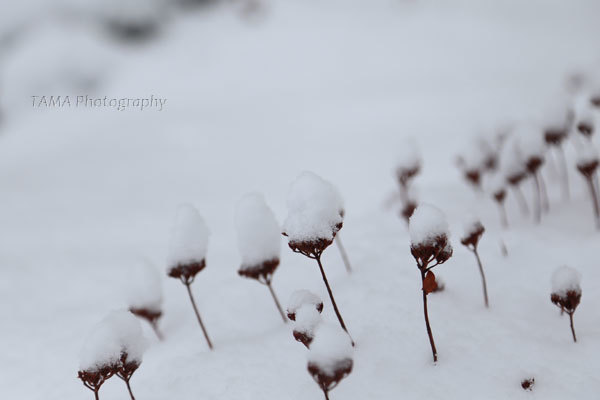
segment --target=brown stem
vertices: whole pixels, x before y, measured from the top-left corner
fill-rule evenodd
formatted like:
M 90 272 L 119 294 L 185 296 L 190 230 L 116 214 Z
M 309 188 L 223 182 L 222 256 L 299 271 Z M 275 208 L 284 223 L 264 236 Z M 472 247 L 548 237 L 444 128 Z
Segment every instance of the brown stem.
M 596 225 L 599 230 L 600 228 L 600 209 L 598 195 L 596 192 L 596 190 L 593 179 L 592 177 L 587 178 L 589 186 L 592 200 L 596 219 Z
M 95 400 L 99 400 L 99 394 L 98 390 L 94 390 Z
M 542 174 L 540 173 L 539 172 L 538 176 L 540 184 L 540 190 L 542 202 L 542 205 L 543 211 L 547 213 L 549 210 L 549 200 L 548 193 L 547 193 L 545 181 Z
M 500 214 L 502 226 L 505 228 L 508 228 L 508 222 L 506 210 L 504 203 L 505 202 L 498 202 L 498 206 Z
M 325 396 L 325 399 L 328 400 L 329 400 L 328 391 L 324 388 L 323 387 L 323 392 Z
M 270 280 L 266 283 L 267 288 L 268 287 L 271 294 L 278 310 L 282 318 L 284 323 L 287 323 L 287 319 L 278 300 L 278 299 L 272 287 Z
M 125 380 L 126 385 L 131 398 L 131 400 L 135 400 L 135 398 L 132 392 L 129 382 L 129 380 Z
M 562 146 L 558 146 L 558 151 L 561 161 L 562 176 L 563 190 L 563 194 L 565 198 L 565 199 L 569 199 L 570 195 L 569 181 L 568 176 L 568 171 L 565 153 L 563 146 L 561 145 Z
M 348 257 L 344 247 L 339 236 L 339 231 L 335 238 L 335 241 L 340 253 L 345 266 L 348 273 L 351 273 L 352 271 L 351 265 Z
M 534 192 L 535 196 L 534 207 L 534 220 L 537 225 L 541 222 L 541 186 L 538 174 L 537 172 L 536 172 L 532 174 L 534 179 L 535 188 Z
M 571 312 L 569 313 L 570 321 L 570 325 L 573 338 L 574 342 L 577 342 L 576 336 L 574 328 L 573 319 L 573 312 Z
M 211 350 L 213 349 L 213 346 L 210 340 L 207 332 L 199 313 L 193 296 L 191 290 L 190 285 L 189 283 L 185 284 L 185 285 L 187 289 L 189 296 L 191 302 L 201 328 L 206 339 L 208 345 Z
M 315 257 L 315 258 L 319 266 L 323 280 L 325 284 L 331 301 L 335 312 L 339 322 L 342 328 L 350 337 L 350 335 L 346 326 L 339 310 L 336 303 L 331 289 L 329 284 L 323 267 L 320 259 L 320 255 Z M 354 342 L 351 337 L 352 344 L 354 347 Z
M 423 301 L 424 309 L 424 316 L 426 324 L 426 327 L 432 351 L 433 357 L 434 362 L 437 362 L 437 353 L 428 316 L 427 299 L 427 294 L 424 288 L 425 274 L 426 273 L 425 268 L 420 269 L 421 273 L 422 281 Z
M 478 265 L 481 276 L 483 289 L 484 299 L 486 308 L 490 307 L 489 306 L 487 288 L 486 280 L 481 260 L 476 247 L 475 249 L 474 247 L 473 252 L 475 255 Z
M 519 185 L 513 185 L 513 190 L 517 198 L 521 211 L 522 215 L 527 215 L 529 214 L 529 210 L 526 199 L 525 198 L 523 194 Z

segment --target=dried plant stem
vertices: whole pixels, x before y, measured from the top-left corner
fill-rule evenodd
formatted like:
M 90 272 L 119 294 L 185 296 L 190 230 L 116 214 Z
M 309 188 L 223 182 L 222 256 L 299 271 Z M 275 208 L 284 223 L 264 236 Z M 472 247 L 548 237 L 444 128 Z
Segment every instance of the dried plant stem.
M 351 337 L 346 326 L 339 310 L 336 303 L 331 289 L 329 284 L 323 267 L 321 261 L 321 256 L 317 255 L 315 258 L 319 266 L 322 277 L 325 284 L 331 301 L 338 320 L 343 330 L 350 336 L 353 345 L 354 347 L 354 342 Z
M 568 175 L 568 171 L 565 153 L 563 146 L 562 145 L 557 147 L 558 151 L 561 165 L 561 170 L 563 189 L 563 195 L 567 201 L 570 197 L 570 192 Z
M 529 214 L 529 210 L 526 199 L 525 198 L 523 194 L 519 185 L 513 185 L 513 190 L 517 198 L 521 211 L 522 215 L 527 215 Z
M 508 255 L 508 251 L 505 243 L 501 238 L 500 242 L 500 246 L 502 255 L 505 257 L 509 256 Z
M 489 305 L 486 280 L 481 260 L 476 247 L 472 250 L 476 258 L 481 276 L 483 289 L 484 299 L 486 308 L 490 307 L 489 306 Z
M 154 321 L 150 323 L 157 337 L 161 342 L 164 338 L 158 326 L 158 325 L 157 321 Z
M 272 296 L 276 306 L 284 323 L 287 323 L 287 319 L 278 299 L 272 287 L 270 279 L 266 284 Z
M 422 280 L 423 301 L 424 311 L 424 315 L 426 326 L 427 331 L 432 351 L 433 357 L 433 361 L 437 363 L 437 350 L 434 341 L 430 324 L 428 316 L 427 299 L 427 294 L 424 287 L 425 282 L 426 268 L 420 268 Z
M 501 221 L 503 228 L 508 228 L 508 220 L 505 206 L 503 202 L 498 202 L 498 206 L 501 219 Z
M 542 207 L 541 202 L 542 204 L 541 196 L 542 198 L 541 191 L 541 184 L 537 172 L 532 174 L 533 175 L 535 187 L 534 188 L 535 199 L 534 206 L 534 220 L 537 225 L 541 222 L 541 211 Z
M 187 289 L 189 296 L 191 302 L 194 310 L 197 317 L 197 319 L 205 337 L 210 350 L 213 350 L 213 346 L 209 338 L 208 334 L 204 325 L 201 318 L 191 291 L 190 284 L 191 283 L 184 283 Z
M 329 400 L 328 392 L 327 390 L 323 388 L 323 392 L 326 400 Z
M 577 341 L 575 332 L 574 328 L 573 319 L 573 312 L 569 312 L 570 324 L 570 326 L 574 342 L 576 343 Z
M 549 199 L 546 187 L 545 181 L 543 175 L 539 172 L 538 176 L 540 184 L 540 189 L 542 204 L 542 208 L 545 213 L 549 212 Z
M 334 239 L 338 248 L 345 266 L 348 273 L 351 273 L 352 271 L 351 265 L 348 257 L 344 247 L 339 236 L 339 231 L 338 233 Z
M 124 380 L 126 384 L 127 388 L 131 398 L 131 400 L 135 400 L 135 398 L 132 392 L 130 385 L 129 380 Z
M 99 400 L 99 395 L 98 390 L 94 390 L 95 400 Z
M 596 220 L 596 225 L 599 230 L 600 228 L 600 208 L 598 195 L 596 191 L 596 185 L 594 185 L 594 182 L 593 177 L 588 177 L 590 178 L 587 178 L 593 204 Z

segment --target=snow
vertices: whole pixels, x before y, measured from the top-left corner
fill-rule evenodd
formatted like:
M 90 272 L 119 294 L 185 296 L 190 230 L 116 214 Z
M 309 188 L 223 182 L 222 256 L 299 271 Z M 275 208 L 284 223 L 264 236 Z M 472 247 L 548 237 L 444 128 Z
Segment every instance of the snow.
M 532 158 L 539 158 L 543 160 L 546 149 L 546 145 L 542 130 L 539 126 L 532 124 L 524 124 L 519 126 L 513 134 L 516 138 L 517 142 L 518 150 L 521 154 L 521 157 L 526 160 L 530 160 Z
M 343 331 L 340 327 L 330 323 L 322 323 L 316 331 L 308 353 L 308 362 L 317 365 L 322 373 L 333 376 L 339 363 L 346 360 L 353 360 L 353 349 L 351 340 L 347 333 Z
M 148 261 L 140 261 L 131 269 L 127 283 L 127 299 L 129 308 L 139 309 L 143 309 L 151 311 L 161 311 L 163 299 L 162 276 L 154 266 Z
M 405 170 L 411 170 L 420 169 L 422 161 L 421 154 L 415 139 L 413 137 L 409 137 L 402 141 L 400 146 L 398 146 L 398 155 L 396 165 L 398 169 Z
M 238 198 L 254 190 L 264 194 L 280 223 L 286 218 L 286 194 L 290 183 L 301 171 L 309 169 L 335 183 L 345 198 L 344 245 L 352 257 L 353 271 L 349 276 L 334 245 L 321 259 L 340 309 L 356 344 L 353 371 L 331 394 L 331 399 L 530 400 L 595 399 L 600 388 L 596 354 L 600 354 L 599 271 L 596 262 L 600 237 L 590 220 L 589 188 L 576 169 L 575 134 L 565 142 L 571 199 L 561 197 L 559 159 L 553 150 L 542 169 L 551 207 L 539 227 L 520 212 L 514 191 L 508 190 L 505 205 L 511 226 L 502 229 L 494 200 L 466 186 L 455 165 L 455 157 L 480 126 L 497 130 L 530 117 L 575 71 L 598 73 L 599 1 L 523 0 L 317 1 L 267 0 L 264 21 L 246 20 L 225 1 L 207 9 L 169 11 L 161 35 L 143 44 L 124 44 L 101 36 L 95 45 L 73 47 L 76 35 L 93 36 L 94 28 L 85 23 L 70 27 L 74 40 L 44 40 L 45 29 L 33 30 L 0 56 L 0 96 L 15 108 L 3 108 L 0 126 L 0 321 L 0 399 L 92 400 L 93 396 L 77 379 L 78 355 L 89 329 L 111 309 L 126 308 L 127 271 L 139 257 L 164 267 L 175 209 L 182 201 L 196 205 L 210 228 L 209 265 L 191 287 L 216 349 L 208 351 L 183 286 L 163 273 L 162 342 L 153 335 L 151 325 L 141 321 L 150 345 L 132 383 L 137 400 L 188 400 L 323 399 L 323 394 L 306 370 L 306 349 L 297 343 L 279 318 L 267 289 L 239 278 L 235 270 L 240 263 L 233 216 Z M 473 269 L 473 255 L 461 245 L 450 260 L 434 269 L 446 282 L 445 291 L 428 295 L 430 319 L 440 358 L 434 366 L 423 320 L 421 281 L 408 245 L 411 236 L 396 211 L 382 207 L 389 193 L 398 191 L 393 171 L 406 136 L 414 137 L 422 156 L 422 170 L 415 182 L 419 200 L 443 208 L 453 235 L 461 234 L 463 217 L 472 211 L 486 223 L 486 236 L 479 250 L 485 265 L 492 307 L 486 310 L 481 301 L 480 277 Z M 98 95 L 136 97 L 153 94 L 169 99 L 164 111 L 56 109 L 31 109 L 28 84 L 56 66 L 65 70 L 88 62 L 99 67 Z M 299 288 L 309 289 L 324 300 L 323 320 L 337 322 L 315 262 L 283 248 L 275 285 L 282 301 Z M 586 292 L 575 317 L 578 343 L 571 342 L 567 319 L 549 300 L 551 273 L 560 265 L 573 265 L 583 274 Z M 31 14 L 43 19 L 56 2 L 27 0 L 0 4 L 0 31 Z M 129 400 L 123 382 L 113 377 L 101 387 L 101 400 Z M 68 82 L 51 79 L 48 94 L 77 93 Z M 31 52 L 32 64 L 3 70 L 22 51 Z M 532 393 L 521 389 L 521 379 L 535 377 Z M 532 181 L 521 183 L 526 200 L 532 202 Z M 111 54 L 96 63 L 99 47 Z M 77 58 L 60 56 L 62 45 Z M 597 149 L 600 137 L 596 132 L 591 141 Z
M 300 289 L 302 290 L 297 290 L 292 293 L 287 303 L 287 314 L 295 314 L 298 309 L 305 305 L 311 305 L 315 310 L 318 306 L 323 304 L 323 302 L 319 296 L 305 289 Z
M 409 229 L 411 244 L 416 245 L 428 244 L 440 236 L 449 236 L 449 225 L 443 212 L 438 208 L 429 204 L 420 204 L 415 210 L 409 221 Z
M 314 306 L 309 304 L 305 304 L 296 310 L 295 313 L 294 330 L 306 334 L 312 334 L 321 321 L 321 314 Z
M 139 320 L 130 312 L 123 310 L 112 312 L 96 325 L 87 338 L 80 354 L 80 370 L 84 370 L 93 371 L 103 367 L 112 365 L 118 362 L 123 352 L 126 352 L 128 361 L 136 361 L 141 364 L 143 354 L 146 348 L 146 342 L 142 333 L 142 329 Z
M 584 166 L 600 160 L 600 156 L 595 144 L 588 139 L 581 139 L 581 141 L 577 142 L 576 149 L 576 162 L 577 166 Z
M 581 274 L 575 269 L 571 267 L 567 266 L 562 266 L 557 268 L 552 275 L 552 293 L 561 296 L 566 296 L 566 293 L 569 291 L 581 292 L 580 282 L 581 280 Z
M 340 195 L 337 189 L 330 183 L 312 172 L 305 171 L 297 177 L 291 186 L 288 196 L 288 215 L 283 225 L 283 229 L 290 241 L 299 242 L 320 239 L 332 240 L 337 230 L 336 226 L 343 221 L 340 212 L 344 210 Z
M 480 220 L 476 215 L 472 214 L 470 214 L 464 221 L 463 225 L 463 229 L 464 237 L 468 237 L 476 232 L 481 228 L 482 224 Z
M 253 193 L 245 196 L 238 202 L 235 214 L 235 222 L 237 234 L 238 248 L 242 258 L 242 266 L 255 266 L 267 261 L 275 259 L 279 259 L 281 247 L 281 230 L 273 212 L 267 205 L 263 196 L 259 194 Z
M 183 204 L 178 207 L 176 217 L 175 224 L 172 233 L 169 251 L 168 262 L 168 268 L 205 260 L 207 252 L 210 232 L 204 220 L 196 208 L 189 204 Z

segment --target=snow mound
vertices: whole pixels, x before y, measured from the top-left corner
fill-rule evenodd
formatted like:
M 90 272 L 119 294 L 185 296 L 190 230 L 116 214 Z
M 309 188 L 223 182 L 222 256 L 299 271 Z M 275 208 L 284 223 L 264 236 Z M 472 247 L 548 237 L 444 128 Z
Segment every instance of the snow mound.
M 580 283 L 581 277 L 580 273 L 575 269 L 571 267 L 566 266 L 562 266 L 555 270 L 552 276 L 552 293 L 561 296 L 565 296 L 568 291 L 572 291 L 579 292 L 581 291 Z
M 181 204 L 178 209 L 172 234 L 168 259 L 168 267 L 170 268 L 195 262 L 200 262 L 205 259 L 207 251 L 210 232 L 204 220 L 195 207 L 189 204 Z
M 263 196 L 259 194 L 253 193 L 245 196 L 241 199 L 237 206 L 235 214 L 235 224 L 237 232 L 238 247 L 242 260 L 242 266 L 253 266 L 262 264 L 263 262 L 275 259 L 279 259 L 280 255 L 281 241 L 281 230 L 273 212 L 266 203 Z
M 147 343 L 143 335 L 141 325 L 139 321 L 134 315 L 127 311 L 122 310 L 112 312 L 97 324 L 86 340 L 80 355 L 80 370 L 92 371 L 118 363 L 120 358 L 123 353 L 127 353 L 127 360 L 141 363 L 143 354 L 147 346 Z
M 127 299 L 129 307 L 135 309 L 144 309 L 152 311 L 161 311 L 163 298 L 162 283 L 161 276 L 155 267 L 148 263 L 144 262 L 136 265 L 132 270 L 130 274 L 130 278 L 128 284 Z
M 333 376 L 336 372 L 336 368 L 340 362 L 347 360 L 352 360 L 353 356 L 353 349 L 350 337 L 342 329 L 335 325 L 323 323 L 317 329 L 308 354 L 308 362 L 319 367 L 322 373 Z
M 342 223 L 343 203 L 338 191 L 332 184 L 311 172 L 304 172 L 292 183 L 288 198 L 288 215 L 282 228 L 291 242 L 311 241 L 321 239 L 332 240 L 338 225 Z
M 444 213 L 436 207 L 428 204 L 421 204 L 415 210 L 409 221 L 409 232 L 412 245 L 427 244 L 432 242 L 439 236 L 445 236 L 449 237 L 449 227 Z
M 517 140 L 518 151 L 519 151 L 524 160 L 528 160 L 532 158 L 538 158 L 543 159 L 546 151 L 546 143 L 541 129 L 534 125 L 524 125 L 519 127 L 518 127 L 515 133 Z
M 596 162 L 600 159 L 599 152 L 591 141 L 587 139 L 584 139 L 583 142 L 576 146 L 576 162 L 577 166 L 585 166 Z

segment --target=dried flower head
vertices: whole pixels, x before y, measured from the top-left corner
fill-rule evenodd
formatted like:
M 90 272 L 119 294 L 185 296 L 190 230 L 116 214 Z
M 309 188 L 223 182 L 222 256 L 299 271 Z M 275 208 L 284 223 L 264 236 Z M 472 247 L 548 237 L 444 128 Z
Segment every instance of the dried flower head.
M 552 283 L 551 302 L 569 315 L 570 321 L 570 325 L 574 342 L 577 342 L 573 322 L 573 315 L 581 300 L 582 292 L 580 285 L 581 276 L 578 271 L 573 268 L 566 266 L 558 268 L 553 274 L 552 279 Z
M 531 378 L 527 378 L 522 380 L 521 383 L 521 387 L 525 390 L 532 391 L 533 387 L 535 383 L 535 380 L 532 376 Z
M 292 321 L 296 321 L 296 314 L 297 310 L 306 305 L 310 305 L 314 308 L 320 313 L 322 312 L 324 306 L 323 302 L 319 296 L 307 290 L 297 290 L 292 293 L 288 302 L 287 313 L 288 318 Z
M 299 342 L 303 343 L 308 349 L 314 338 L 316 329 L 321 322 L 321 316 L 320 311 L 310 304 L 305 304 L 296 311 L 295 315 L 293 333 L 294 338 Z
M 435 265 L 441 264 L 448 260 L 452 254 L 452 247 L 449 241 L 449 232 L 447 223 L 444 215 L 438 208 L 425 204 L 421 204 L 416 209 L 412 217 L 410 218 L 409 229 L 411 240 L 411 253 L 417 262 L 419 268 L 427 268 L 431 262 L 435 261 Z
M 484 226 L 482 225 L 480 221 L 475 219 L 476 220 L 471 220 L 465 225 L 465 229 L 463 237 L 461 239 L 461 243 L 467 247 L 476 248 L 479 242 L 479 241 L 485 230 Z

